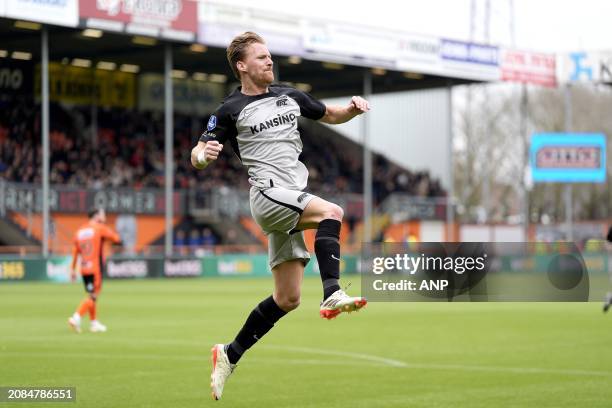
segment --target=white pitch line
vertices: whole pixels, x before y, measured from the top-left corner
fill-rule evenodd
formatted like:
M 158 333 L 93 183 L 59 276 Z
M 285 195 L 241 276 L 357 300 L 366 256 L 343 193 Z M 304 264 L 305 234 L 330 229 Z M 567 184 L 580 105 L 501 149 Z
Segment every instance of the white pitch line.
M 134 360 L 169 360 L 208 363 L 211 359 L 208 357 L 184 356 L 153 354 L 122 355 L 95 353 L 78 353 L 70 352 L 66 353 L 44 352 L 15 352 L 7 351 L 0 353 L 0 357 L 4 356 L 31 357 L 66 358 L 73 358 L 84 359 L 88 358 L 101 359 Z M 367 362 L 356 362 L 336 361 L 309 359 L 294 359 L 272 358 L 249 358 L 250 362 L 260 363 L 304 365 L 331 365 L 338 366 L 351 365 L 364 366 L 379 365 L 379 364 Z
M 612 377 L 612 371 L 602 371 L 575 369 L 564 369 L 529 367 L 515 367 L 455 364 L 421 363 L 408 363 L 403 361 L 366 354 L 313 348 L 289 346 L 260 344 L 257 348 L 281 350 L 309 354 L 335 356 L 348 358 L 353 360 L 333 361 L 298 359 L 277 359 L 273 361 L 269 358 L 261 359 L 248 359 L 252 361 L 267 361 L 282 364 L 316 364 L 339 365 L 346 364 L 355 365 L 384 366 L 411 369 L 494 372 L 500 373 L 523 374 L 550 374 L 559 375 L 582 376 Z M 148 359 L 169 359 L 191 361 L 209 360 L 207 358 L 150 354 L 152 355 L 117 356 L 121 358 Z M 185 340 L 145 339 L 138 339 L 138 343 L 159 344 L 192 345 L 198 347 L 202 346 L 203 342 Z M 16 336 L 1 336 L 6 339 L 39 342 L 47 342 L 52 339 L 56 339 L 64 341 L 69 337 L 59 336 L 20 337 Z M 132 343 L 136 340 L 129 338 L 105 338 L 97 336 L 96 341 L 106 341 L 120 343 Z M 0 358 L 7 352 L 0 347 Z M 83 357 L 91 356 L 91 353 L 83 353 Z M 83 337 L 74 335 L 74 339 Z M 107 358 L 112 354 L 103 354 Z M 354 360 L 361 360 L 363 363 L 358 363 Z M 63 356 L 59 352 L 57 356 Z
M 328 355 L 358 359 L 395 367 L 407 367 L 408 365 L 404 362 L 397 360 L 376 356 L 367 354 L 348 352 L 330 350 L 301 347 L 288 346 L 270 345 L 263 345 L 263 344 L 258 347 L 266 348 L 270 348 L 289 351 L 292 351 L 310 354 Z

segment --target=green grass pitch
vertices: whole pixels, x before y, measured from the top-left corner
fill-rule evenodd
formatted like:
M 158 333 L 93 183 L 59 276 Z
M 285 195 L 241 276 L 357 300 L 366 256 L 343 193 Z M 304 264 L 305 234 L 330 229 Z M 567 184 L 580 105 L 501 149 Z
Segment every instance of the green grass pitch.
M 598 303 L 371 303 L 362 311 L 327 321 L 317 317 L 321 290 L 319 279 L 305 279 L 301 307 L 281 320 L 273 330 L 245 356 L 227 384 L 222 401 L 211 401 L 209 386 L 209 349 L 216 342 L 230 341 L 254 305 L 271 293 L 272 279 L 220 279 L 106 281 L 99 305 L 99 319 L 109 327 L 108 333 L 70 333 L 66 320 L 83 296 L 82 284 L 21 283 L 0 285 L 0 386 L 76 386 L 77 403 L 51 404 L 60 407 L 383 407 L 610 407 L 612 403 L 612 314 L 604 316 Z M 0 403 L 2 407 L 42 406 L 38 404 Z M 350 292 L 357 293 L 359 279 L 354 277 Z

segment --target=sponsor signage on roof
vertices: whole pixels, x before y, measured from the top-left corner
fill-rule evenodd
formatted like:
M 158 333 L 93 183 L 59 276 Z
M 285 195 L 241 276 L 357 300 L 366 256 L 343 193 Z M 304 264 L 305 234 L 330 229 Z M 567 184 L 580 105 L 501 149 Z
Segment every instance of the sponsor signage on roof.
M 602 183 L 606 181 L 606 139 L 604 134 L 598 133 L 540 133 L 532 135 L 530 151 L 530 160 L 532 177 L 534 182 L 593 182 Z
M 65 26 L 74 27 L 78 25 L 78 0 L 0 0 L 0 16 L 4 13 L 6 17 L 58 25 Z
M 439 72 L 443 75 L 447 76 L 478 80 L 495 81 L 500 79 L 499 58 L 499 48 L 495 46 L 487 45 L 447 39 L 441 39 L 440 60 L 441 67 Z
M 494 46 L 471 43 L 456 40 L 442 39 L 441 54 L 442 59 L 465 63 L 481 65 L 498 66 L 498 47 Z
M 183 114 L 202 115 L 214 111 L 224 94 L 224 85 L 216 83 L 197 81 L 190 79 L 173 79 L 174 110 Z M 164 111 L 164 77 L 160 74 L 146 73 L 140 75 L 138 79 L 138 106 L 139 110 Z
M 397 52 L 396 69 L 406 71 L 410 71 L 420 73 L 438 73 L 439 67 L 439 60 L 441 43 L 439 38 L 414 35 L 401 34 L 397 40 Z
M 349 63 L 357 65 L 376 66 L 394 68 L 398 46 L 396 39 L 391 33 L 384 30 L 347 24 L 329 23 L 309 22 L 305 25 L 303 35 L 304 47 L 307 54 L 316 59 L 323 59 Z
M 557 85 L 556 70 L 556 58 L 554 54 L 548 54 L 505 49 L 501 51 L 501 79 L 504 81 L 525 83 L 550 87 L 554 87 Z
M 164 38 L 181 41 L 191 42 L 195 40 L 197 28 L 197 2 L 192 0 L 79 0 L 81 25 L 88 27 L 112 31 L 123 32 L 130 34 Z
M 559 56 L 558 78 L 560 82 L 585 82 L 608 83 L 612 83 L 612 52 L 574 52 Z
M 275 54 L 300 56 L 304 55 L 300 25 L 298 17 L 272 12 L 245 8 L 238 10 L 235 6 L 199 1 L 198 6 L 198 42 L 212 46 L 226 48 L 235 36 L 248 30 L 256 32 L 264 38 L 271 53 Z

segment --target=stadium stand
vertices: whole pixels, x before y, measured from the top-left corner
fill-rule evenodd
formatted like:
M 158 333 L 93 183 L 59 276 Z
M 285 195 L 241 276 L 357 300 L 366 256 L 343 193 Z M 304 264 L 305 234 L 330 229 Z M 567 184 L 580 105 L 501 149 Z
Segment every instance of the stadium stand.
M 164 158 L 163 117 L 160 113 L 116 108 L 97 108 L 51 103 L 50 162 L 50 184 L 94 190 L 113 188 L 160 188 L 164 186 Z M 310 171 L 309 190 L 322 196 L 362 193 L 362 147 L 319 123 L 300 122 L 304 143 L 301 159 Z M 32 97 L 21 95 L 0 95 L 0 177 L 6 181 L 18 183 L 39 184 L 41 180 L 40 108 Z M 174 132 L 175 190 L 197 191 L 201 196 L 222 188 L 232 188 L 245 191 L 249 189 L 247 173 L 229 147 L 224 150 L 222 159 L 204 173 L 198 172 L 190 165 L 189 154 L 191 148 L 196 142 L 207 116 L 196 118 L 179 114 L 174 114 Z M 439 183 L 424 172 L 413 172 L 374 154 L 373 192 L 375 205 L 381 204 L 390 193 L 399 192 L 421 197 L 440 196 L 446 195 Z M 69 244 L 74 224 L 69 216 L 60 213 L 52 215 L 56 232 L 52 247 L 59 252 Z M 29 216 L 13 212 L 7 220 L 26 231 L 25 238 L 40 242 L 39 215 Z M 242 220 L 236 243 L 265 245 L 265 239 Z M 190 231 L 196 228 L 200 233 L 205 225 L 189 216 L 174 221 L 181 229 L 177 242 L 181 245 L 181 239 L 189 240 Z M 136 250 L 141 251 L 148 245 L 160 244 L 164 217 L 157 217 L 160 226 L 146 227 L 155 231 L 147 241 L 138 241 Z M 343 242 L 359 242 L 362 228 L 360 220 L 353 217 L 343 237 Z M 215 227 L 214 232 L 215 244 L 231 244 L 235 234 L 226 234 L 226 228 Z M 376 231 L 382 231 L 388 222 L 376 223 Z M 148 219 L 147 225 L 156 223 Z M 243 239 L 246 232 L 250 240 Z

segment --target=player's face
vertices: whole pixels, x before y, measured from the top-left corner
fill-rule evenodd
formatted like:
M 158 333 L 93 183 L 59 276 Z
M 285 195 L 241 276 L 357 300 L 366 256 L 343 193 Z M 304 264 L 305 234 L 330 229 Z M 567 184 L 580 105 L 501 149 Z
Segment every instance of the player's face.
M 253 43 L 247 48 L 244 59 L 242 62 L 246 69 L 246 73 L 255 83 L 269 85 L 274 81 L 273 62 L 269 51 L 265 45 L 260 43 Z

